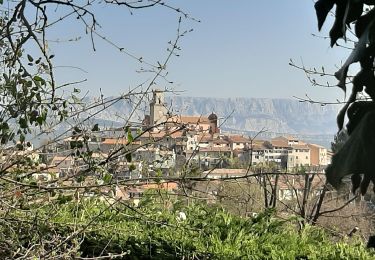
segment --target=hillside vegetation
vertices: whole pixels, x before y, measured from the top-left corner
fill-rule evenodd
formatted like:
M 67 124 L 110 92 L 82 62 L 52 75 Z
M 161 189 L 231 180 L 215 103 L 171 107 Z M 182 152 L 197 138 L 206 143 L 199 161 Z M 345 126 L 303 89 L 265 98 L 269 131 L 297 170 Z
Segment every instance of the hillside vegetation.
M 33 208 L 8 214 L 2 213 L 2 221 L 7 221 L 8 225 L 1 225 L 1 232 L 13 240 L 7 246 L 1 245 L 1 256 L 8 258 L 15 258 L 21 256 L 42 256 L 48 258 L 54 257 L 58 258 L 111 256 L 123 259 L 249 259 L 373 259 L 375 255 L 372 251 L 367 251 L 361 242 L 355 238 L 343 239 L 333 242 L 331 235 L 321 228 L 308 226 L 298 231 L 298 219 L 293 217 L 284 219 L 277 217 L 274 211 L 268 210 L 253 218 L 242 218 L 231 214 L 220 207 L 191 201 L 188 206 L 184 201 L 167 198 L 145 196 L 137 208 L 118 201 L 103 202 L 96 199 L 86 199 L 80 202 L 68 199 L 60 199 L 56 202 L 40 208 Z M 26 254 L 21 248 L 30 248 Z M 16 218 L 17 226 L 11 225 Z

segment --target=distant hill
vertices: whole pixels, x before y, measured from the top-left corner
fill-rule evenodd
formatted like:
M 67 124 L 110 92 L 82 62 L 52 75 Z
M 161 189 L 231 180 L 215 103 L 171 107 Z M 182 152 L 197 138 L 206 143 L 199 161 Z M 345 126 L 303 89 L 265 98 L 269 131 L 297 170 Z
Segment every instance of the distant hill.
M 329 147 L 329 144 L 337 130 L 336 123 L 336 116 L 340 106 L 314 104 L 299 102 L 298 100 L 288 99 L 252 98 L 218 98 L 196 97 L 172 96 L 166 98 L 167 105 L 172 109 L 173 113 L 185 115 L 208 115 L 213 112 L 217 114 L 220 119 L 221 129 L 225 131 L 254 135 L 264 127 L 267 131 L 261 138 L 268 138 L 287 133 L 292 134 L 304 140 L 320 144 Z M 99 119 L 116 122 L 121 122 L 121 116 L 126 117 L 130 112 L 135 104 L 128 101 L 121 101 L 110 107 L 96 117 Z M 148 106 L 147 102 L 142 102 L 138 111 L 133 117 L 133 121 L 138 121 L 142 120 L 144 114 L 148 112 Z
M 222 120 L 224 129 L 231 129 L 241 131 L 259 131 L 264 127 L 270 132 L 297 134 L 312 135 L 333 134 L 337 131 L 336 126 L 336 117 L 339 107 L 330 105 L 322 106 L 318 104 L 302 103 L 296 100 L 290 99 L 243 98 L 217 98 L 187 97 L 176 96 L 168 98 L 168 101 L 177 113 L 192 115 L 207 115 L 214 111 Z

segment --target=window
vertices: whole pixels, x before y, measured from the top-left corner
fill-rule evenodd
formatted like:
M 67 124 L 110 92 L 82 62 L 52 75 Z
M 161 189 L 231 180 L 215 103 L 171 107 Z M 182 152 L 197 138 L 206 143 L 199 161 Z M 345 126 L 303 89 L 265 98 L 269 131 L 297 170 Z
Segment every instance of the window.
M 306 159 L 308 159 L 308 156 L 306 156 Z
M 298 156 L 296 156 L 296 159 L 298 159 Z

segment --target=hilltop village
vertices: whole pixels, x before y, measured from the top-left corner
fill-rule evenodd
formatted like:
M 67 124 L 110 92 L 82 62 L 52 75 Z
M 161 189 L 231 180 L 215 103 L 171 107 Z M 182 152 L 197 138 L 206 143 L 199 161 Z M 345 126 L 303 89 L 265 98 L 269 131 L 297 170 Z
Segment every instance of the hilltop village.
M 330 161 L 331 154 L 327 149 L 319 145 L 306 143 L 291 136 L 282 136 L 268 140 L 262 140 L 252 137 L 221 132 L 218 117 L 215 113 L 205 116 L 187 116 L 170 114 L 164 101 L 164 95 L 162 91 L 155 90 L 149 105 L 150 114 L 145 116 L 141 124 L 114 130 L 93 132 L 89 139 L 83 138 L 77 130 L 72 136 L 61 141 L 44 146 L 43 151 L 33 151 L 33 158 L 43 162 L 41 172 L 33 175 L 38 180 L 49 180 L 53 178 L 63 178 L 69 176 L 74 176 L 79 172 L 88 168 L 90 163 L 84 156 L 89 151 L 90 159 L 110 163 L 109 179 L 113 181 L 134 180 L 135 185 L 133 189 L 123 188 L 119 184 L 112 193 L 116 197 L 132 198 L 140 197 L 144 190 L 158 186 L 147 181 L 150 177 L 161 177 L 186 175 L 203 176 L 208 179 L 217 179 L 229 177 L 243 176 L 256 169 L 272 169 L 272 171 L 294 173 L 302 170 L 319 173 L 323 173 L 325 167 Z M 162 182 L 159 187 L 170 190 L 177 190 L 179 185 L 175 182 Z M 85 181 L 98 182 L 94 175 Z M 71 156 L 73 150 L 75 155 L 79 154 L 82 156 Z M 101 182 L 103 174 L 99 173 Z

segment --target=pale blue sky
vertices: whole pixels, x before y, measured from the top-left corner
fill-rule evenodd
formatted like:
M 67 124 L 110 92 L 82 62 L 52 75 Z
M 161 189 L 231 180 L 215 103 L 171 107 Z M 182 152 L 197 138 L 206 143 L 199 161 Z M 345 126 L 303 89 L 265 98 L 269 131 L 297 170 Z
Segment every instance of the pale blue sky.
M 302 72 L 287 66 L 291 57 L 297 64 L 302 60 L 306 66 L 319 68 L 323 65 L 326 70 L 336 71 L 335 64 L 340 64 L 349 51 L 337 48 L 331 49 L 327 40 L 311 36 L 312 33 L 318 34 L 313 1 L 307 0 L 267 0 L 263 1 L 241 0 L 232 1 L 218 0 L 191 0 L 179 1 L 166 1 L 182 9 L 194 18 L 201 20 L 201 24 L 184 18 L 182 22 L 182 29 L 195 29 L 178 42 L 182 49 L 179 53 L 181 57 L 173 57 L 168 66 L 168 79 L 174 82 L 175 89 L 185 91 L 183 95 L 192 96 L 235 97 L 274 97 L 288 98 L 294 95 L 303 97 L 307 94 L 314 98 L 325 101 L 332 101 L 343 98 L 343 92 L 337 88 L 332 89 L 312 87 Z M 50 38 L 63 40 L 80 36 L 84 37 L 78 42 L 50 44 L 56 55 L 55 62 L 56 66 L 77 66 L 88 72 L 70 68 L 56 68 L 60 82 L 71 81 L 87 78 L 87 82 L 80 86 L 85 90 L 89 90 L 92 95 L 97 94 L 100 87 L 106 95 L 115 95 L 120 93 L 150 77 L 150 74 L 135 72 L 143 66 L 96 37 L 97 52 L 92 51 L 90 38 L 85 33 L 84 27 L 77 23 L 76 18 L 61 24 L 52 31 Z M 125 8 L 108 8 L 104 4 L 96 7 L 97 18 L 102 27 L 97 30 L 109 39 L 133 53 L 151 62 L 162 61 L 166 55 L 167 41 L 174 40 L 179 14 L 169 9 L 161 7 L 133 11 L 133 16 Z M 326 36 L 330 28 L 326 25 L 320 35 Z M 160 79 L 161 88 L 167 85 Z

